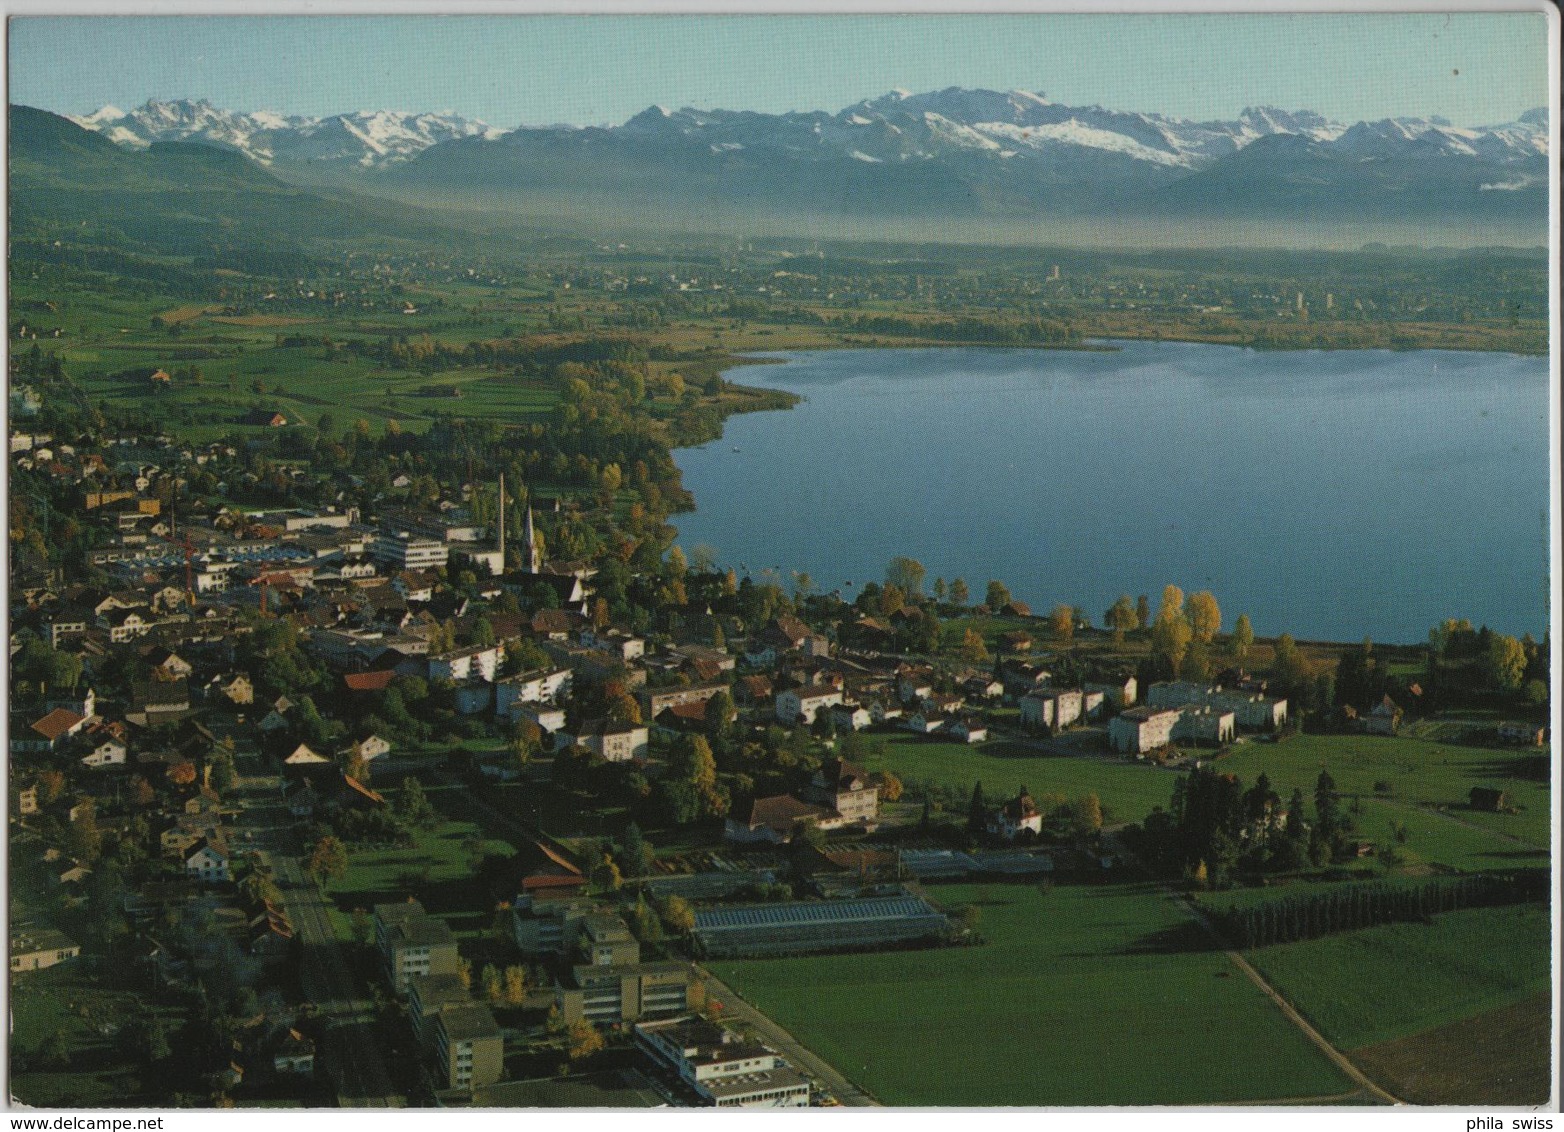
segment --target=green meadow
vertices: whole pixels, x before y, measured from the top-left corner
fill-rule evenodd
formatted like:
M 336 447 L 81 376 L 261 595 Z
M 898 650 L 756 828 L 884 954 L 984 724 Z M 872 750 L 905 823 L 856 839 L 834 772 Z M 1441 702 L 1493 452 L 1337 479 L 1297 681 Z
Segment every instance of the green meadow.
M 873 954 L 711 963 L 714 972 L 850 1078 L 890 1105 L 985 1106 L 1190 1105 L 1341 1096 L 1354 1087 L 1219 951 L 1211 950 L 1187 916 L 1153 885 L 1057 887 L 1046 892 L 1024 885 L 957 885 L 932 888 L 930 894 L 949 910 L 975 904 L 980 913 L 981 946 Z

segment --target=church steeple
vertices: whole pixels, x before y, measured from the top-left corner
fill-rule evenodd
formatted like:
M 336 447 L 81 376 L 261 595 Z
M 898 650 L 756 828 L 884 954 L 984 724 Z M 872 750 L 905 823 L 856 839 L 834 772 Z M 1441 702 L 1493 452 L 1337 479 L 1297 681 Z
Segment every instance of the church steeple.
M 523 553 L 525 560 L 525 572 L 532 574 L 541 573 L 537 541 L 534 526 L 533 514 L 529 497 L 523 528 Z

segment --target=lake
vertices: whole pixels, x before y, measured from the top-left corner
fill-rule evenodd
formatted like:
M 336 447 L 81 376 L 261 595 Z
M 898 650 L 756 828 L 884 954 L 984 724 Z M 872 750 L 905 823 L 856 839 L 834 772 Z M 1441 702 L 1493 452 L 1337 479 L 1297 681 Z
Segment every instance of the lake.
M 897 554 L 917 558 L 933 579 L 963 577 L 979 602 L 989 579 L 999 579 L 1041 614 L 1061 601 L 1082 607 L 1095 624 L 1120 593 L 1149 594 L 1154 608 L 1166 583 L 1217 596 L 1226 629 L 1245 611 L 1261 636 L 1291 631 L 1297 638 L 1421 642 L 1434 624 L 1453 615 L 1515 635 L 1543 636 L 1548 598 L 1548 364 L 1545 358 L 1486 353 L 1355 351 L 1264 352 L 1201 344 L 1125 342 L 1112 351 L 953 349 L 843 350 L 772 355 L 780 364 L 746 366 L 727 375 L 744 384 L 785 389 L 805 397 L 795 409 L 731 417 L 721 440 L 674 454 L 698 511 L 676 517 L 682 547 L 710 546 L 721 563 L 757 577 L 768 568 L 791 590 L 793 571 L 808 572 L 816 588 L 850 598 Z

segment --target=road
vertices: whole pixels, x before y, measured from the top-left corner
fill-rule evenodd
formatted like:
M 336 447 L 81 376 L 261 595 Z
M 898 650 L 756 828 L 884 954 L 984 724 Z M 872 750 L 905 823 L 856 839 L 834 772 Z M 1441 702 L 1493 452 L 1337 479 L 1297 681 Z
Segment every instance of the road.
M 241 846 L 255 850 L 281 891 L 284 907 L 304 950 L 301 981 L 305 994 L 327 1024 L 320 1056 L 335 1082 L 340 1107 L 403 1107 L 405 1100 L 392 1084 L 376 1032 L 373 1002 L 357 993 L 348 957 L 332 929 L 324 896 L 301 868 L 290 815 L 281 801 L 277 776 L 258 775 L 240 779 L 240 787 L 247 804 L 235 823 Z

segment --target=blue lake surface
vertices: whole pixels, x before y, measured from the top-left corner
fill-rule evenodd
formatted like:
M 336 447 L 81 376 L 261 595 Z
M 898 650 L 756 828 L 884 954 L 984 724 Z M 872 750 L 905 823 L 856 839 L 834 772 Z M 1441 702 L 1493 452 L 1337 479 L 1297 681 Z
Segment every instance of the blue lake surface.
M 710 546 L 722 564 L 756 576 L 771 568 L 790 589 L 793 571 L 808 572 L 817 590 L 853 595 L 897 554 L 920 559 L 929 579 L 964 577 L 976 601 L 994 578 L 1042 613 L 1060 601 L 1083 607 L 1095 624 L 1120 593 L 1149 594 L 1154 608 L 1164 584 L 1214 592 L 1224 613 L 1224 631 L 1244 611 L 1262 636 L 1287 631 L 1300 638 L 1418 642 L 1444 617 L 1463 617 L 1508 633 L 1543 636 L 1548 598 L 1548 365 L 1546 359 L 1492 353 L 1353 351 L 1264 352 L 1201 344 L 1131 342 L 1109 352 L 954 349 L 839 350 L 775 355 L 782 363 L 732 370 L 730 380 L 798 392 L 806 399 L 792 410 L 732 416 L 720 441 L 674 454 L 698 511 L 676 517 L 682 547 Z

